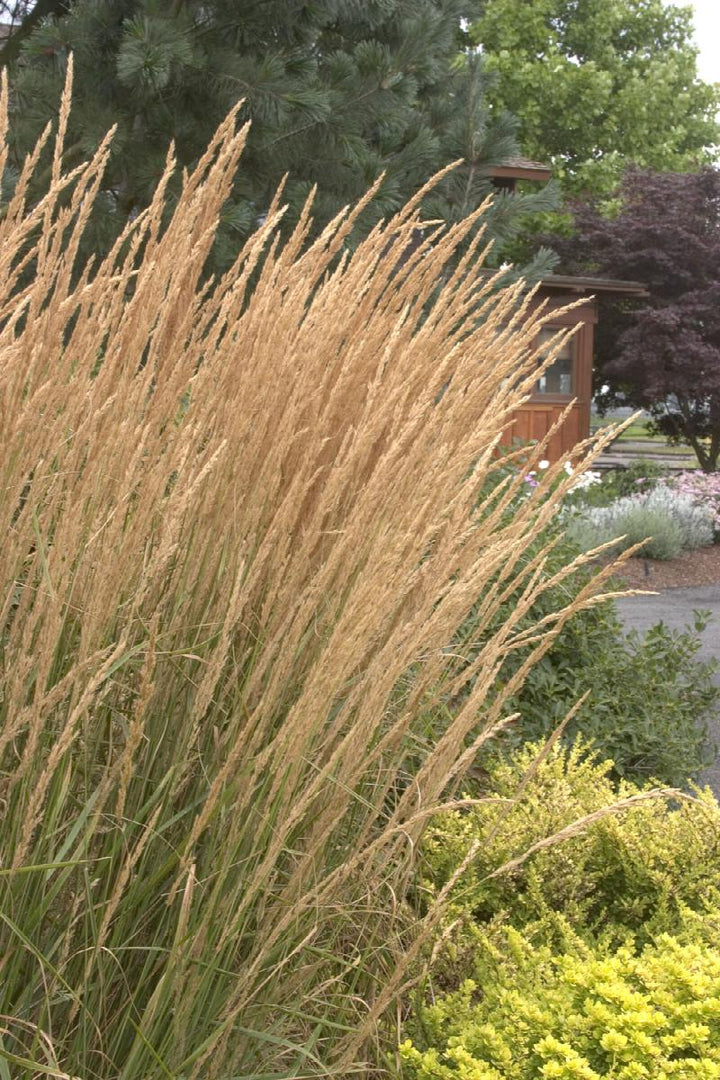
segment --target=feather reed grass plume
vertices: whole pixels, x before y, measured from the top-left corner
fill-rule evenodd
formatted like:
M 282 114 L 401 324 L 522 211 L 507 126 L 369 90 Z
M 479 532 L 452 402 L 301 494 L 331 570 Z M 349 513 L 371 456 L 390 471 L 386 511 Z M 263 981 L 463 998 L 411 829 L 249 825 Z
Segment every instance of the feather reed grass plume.
M 170 219 L 164 224 L 166 175 L 152 202 L 99 264 L 78 270 L 76 257 L 111 143 L 68 176 L 61 166 L 68 91 L 54 151 L 50 191 L 39 205 L 26 206 L 27 184 L 44 148 L 30 159 L 0 222 L 0 382 L 2 547 L 0 551 L 0 800 L 0 972 L 3 1054 L 53 1075 L 109 1078 L 351 1075 L 380 1051 L 375 1022 L 405 980 L 423 928 L 408 916 L 403 898 L 417 843 L 434 808 L 454 794 L 481 743 L 508 720 L 495 676 L 506 655 L 521 646 L 540 657 L 574 609 L 593 600 L 603 578 L 529 633 L 523 620 L 540 593 L 553 585 L 540 556 L 524 565 L 522 555 L 547 525 L 564 490 L 511 507 L 521 479 L 481 498 L 497 467 L 496 448 L 509 418 L 535 379 L 534 336 L 519 289 L 477 285 L 477 251 L 455 257 L 474 223 L 437 231 L 400 266 L 394 258 L 420 224 L 419 197 L 349 254 L 345 243 L 360 210 L 350 208 L 310 242 L 310 205 L 290 238 L 280 243 L 281 194 L 224 278 L 209 283 L 203 275 L 219 215 L 237 170 L 246 134 L 231 113 L 184 187 Z M 471 687 L 435 745 L 417 755 L 417 719 L 470 681 Z M 487 637 L 469 660 L 447 645 L 478 600 L 475 634 Z M 489 631 L 506 596 L 521 583 L 521 601 L 500 627 Z M 3 142 L 7 125 L 7 86 L 2 99 Z

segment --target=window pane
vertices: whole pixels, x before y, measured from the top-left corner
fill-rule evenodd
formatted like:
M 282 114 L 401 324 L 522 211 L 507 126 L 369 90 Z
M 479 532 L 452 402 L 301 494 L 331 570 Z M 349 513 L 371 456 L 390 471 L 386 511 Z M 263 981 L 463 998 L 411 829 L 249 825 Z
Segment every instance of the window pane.
M 574 393 L 573 378 L 573 340 L 566 342 L 550 367 L 546 369 L 539 379 L 536 388 L 536 393 L 544 395 L 555 395 L 570 396 Z M 548 328 L 540 331 L 538 338 L 538 347 L 541 357 L 545 354 L 542 346 L 556 335 L 557 330 Z

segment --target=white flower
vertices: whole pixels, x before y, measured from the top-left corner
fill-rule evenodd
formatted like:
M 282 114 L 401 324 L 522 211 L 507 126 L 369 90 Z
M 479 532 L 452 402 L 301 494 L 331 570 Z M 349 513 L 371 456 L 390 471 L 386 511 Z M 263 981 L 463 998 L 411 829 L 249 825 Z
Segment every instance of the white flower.
M 573 475 L 574 471 L 573 467 L 570 461 L 566 461 L 563 466 L 564 470 L 568 476 Z
M 540 470 L 544 470 L 548 468 L 550 464 L 549 460 L 543 459 L 538 463 L 538 467 Z
M 579 490 L 585 490 L 594 485 L 602 482 L 602 476 L 599 472 L 587 471 L 568 489 L 572 492 Z

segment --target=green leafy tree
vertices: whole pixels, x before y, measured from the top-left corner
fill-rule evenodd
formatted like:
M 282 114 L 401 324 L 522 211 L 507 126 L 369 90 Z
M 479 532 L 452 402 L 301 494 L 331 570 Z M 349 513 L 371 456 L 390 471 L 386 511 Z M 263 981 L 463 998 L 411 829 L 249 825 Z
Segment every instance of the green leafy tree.
M 313 5 L 295 0 L 184 0 L 76 0 L 67 13 L 49 17 L 27 35 L 13 69 L 15 151 L 17 164 L 56 111 L 69 54 L 75 55 L 75 101 L 69 129 L 70 164 L 89 155 L 112 124 L 118 124 L 104 186 L 104 203 L 91 235 L 95 249 L 104 250 L 129 219 L 147 204 L 162 172 L 171 139 L 182 167 L 196 163 L 217 124 L 241 98 L 245 103 L 240 117 L 253 121 L 241 174 L 224 214 L 215 257 L 224 266 L 267 209 L 279 182 L 288 174 L 283 198 L 288 204 L 287 226 L 292 226 L 313 186 L 318 185 L 314 214 L 318 230 L 345 204 L 358 199 L 383 172 L 386 177 L 362 220 L 361 232 L 403 204 L 435 170 L 462 156 L 467 162 L 443 182 L 428 202 L 430 213 L 452 222 L 474 210 L 492 189 L 487 167 L 517 152 L 515 121 L 505 111 L 488 108 L 483 68 L 468 46 L 463 21 L 479 15 L 479 0 L 318 0 Z M 490 229 L 506 241 L 517 232 L 521 212 L 553 207 L 558 199 L 552 185 L 539 193 L 498 198 Z M 542 251 L 535 271 L 548 270 L 553 260 Z
M 629 163 L 660 170 L 689 171 L 711 160 L 713 146 L 719 142 L 718 112 L 720 89 L 698 80 L 690 7 L 657 0 L 537 0 L 521 5 L 514 0 L 486 0 L 481 17 L 472 26 L 471 37 L 482 46 L 488 70 L 498 76 L 490 100 L 520 117 L 522 145 L 529 155 L 550 160 L 566 191 L 602 194 L 612 190 Z

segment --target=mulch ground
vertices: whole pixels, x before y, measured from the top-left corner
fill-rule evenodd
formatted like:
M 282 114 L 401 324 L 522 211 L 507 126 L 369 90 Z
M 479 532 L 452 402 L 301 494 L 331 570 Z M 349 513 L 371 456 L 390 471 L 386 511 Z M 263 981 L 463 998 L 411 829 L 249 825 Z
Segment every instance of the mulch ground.
M 632 559 L 627 562 L 620 575 L 623 583 L 632 588 L 643 588 L 659 591 L 675 588 L 715 584 L 720 584 L 720 543 L 716 545 L 690 552 L 686 552 L 677 558 L 665 561 L 638 559 Z

